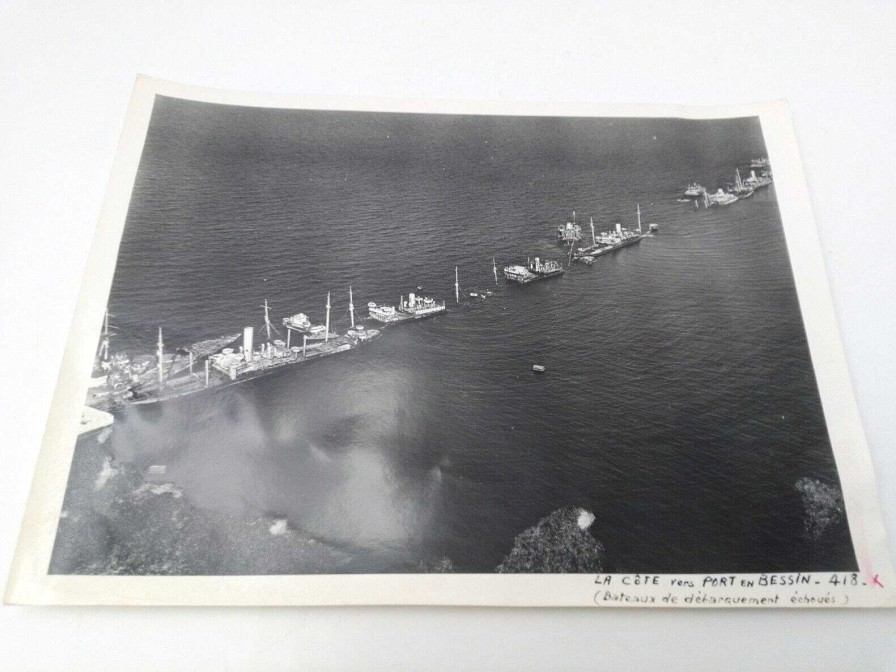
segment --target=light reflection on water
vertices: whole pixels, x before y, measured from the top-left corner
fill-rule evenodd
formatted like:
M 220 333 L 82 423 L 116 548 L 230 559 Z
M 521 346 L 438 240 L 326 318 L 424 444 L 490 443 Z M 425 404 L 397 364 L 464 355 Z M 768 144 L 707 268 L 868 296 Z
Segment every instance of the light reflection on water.
M 122 243 L 110 304 L 121 330 L 115 347 L 149 353 L 159 325 L 178 346 L 260 321 L 259 305 L 268 298 L 276 318 L 302 311 L 321 321 L 326 292 L 333 291 L 333 329 L 347 328 L 347 287 L 353 286 L 355 305 L 396 300 L 419 285 L 437 298 L 450 298 L 448 315 L 390 329 L 375 343 L 223 390 L 129 411 L 117 418 L 111 446 L 118 457 L 142 467 L 159 463 L 198 507 L 243 514 L 287 516 L 293 528 L 353 550 L 383 571 L 403 571 L 422 559 L 449 557 L 461 571 L 493 571 L 518 534 L 558 508 L 573 504 L 595 512 L 594 532 L 622 568 L 634 571 L 763 571 L 806 568 L 813 561 L 841 569 L 853 561 L 847 542 L 806 560 L 794 483 L 803 476 L 838 481 L 805 341 L 773 187 L 728 208 L 698 209 L 674 201 L 681 188 L 695 179 L 713 183 L 729 179 L 735 165 L 765 152 L 758 121 L 476 119 L 237 111 L 159 101 Z M 636 201 L 648 221 L 660 222 L 660 234 L 553 280 L 523 288 L 494 283 L 491 267 L 535 256 L 560 258 L 552 230 L 575 210 L 594 215 L 600 232 L 617 220 L 631 225 Z M 454 266 L 459 266 L 464 305 L 452 305 Z M 474 303 L 467 293 L 486 288 L 494 295 Z M 546 365 L 546 375 L 533 376 L 532 363 Z

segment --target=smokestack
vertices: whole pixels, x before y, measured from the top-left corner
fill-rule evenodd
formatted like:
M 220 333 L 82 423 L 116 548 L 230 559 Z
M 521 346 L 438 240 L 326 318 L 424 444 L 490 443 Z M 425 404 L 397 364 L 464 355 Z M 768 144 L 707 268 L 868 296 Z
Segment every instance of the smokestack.
M 245 361 L 250 362 L 252 361 L 253 353 L 253 334 L 254 332 L 253 327 L 249 326 L 244 328 L 243 337 L 243 346 Z
M 617 234 L 621 236 L 621 230 L 622 228 L 620 223 L 616 223 L 616 230 Z

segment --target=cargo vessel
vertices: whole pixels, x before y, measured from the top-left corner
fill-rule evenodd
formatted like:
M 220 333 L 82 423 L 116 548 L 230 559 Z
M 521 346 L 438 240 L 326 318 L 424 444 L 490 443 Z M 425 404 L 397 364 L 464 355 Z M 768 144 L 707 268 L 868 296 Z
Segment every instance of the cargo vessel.
M 630 230 L 617 223 L 614 230 L 609 232 L 601 232 L 599 236 L 595 233 L 593 218 L 590 223 L 592 238 L 592 246 L 581 248 L 575 252 L 574 257 L 577 261 L 582 261 L 588 264 L 593 261 L 595 257 L 638 243 L 649 235 L 642 230 L 640 207 L 638 203 L 636 207 L 637 223 L 637 230 Z M 654 223 L 649 226 L 649 231 L 656 231 L 658 227 Z
M 418 296 L 413 292 L 408 295 L 407 301 L 402 295 L 397 308 L 389 305 L 379 305 L 374 302 L 368 302 L 368 310 L 370 318 L 384 324 L 389 324 L 431 317 L 446 312 L 445 302 L 426 297 Z
M 107 336 L 101 345 L 98 366 L 104 375 L 92 378 L 85 402 L 86 406 L 105 412 L 114 412 L 133 405 L 146 405 L 247 381 L 293 365 L 350 350 L 380 336 L 380 331 L 355 324 L 353 306 L 351 312 L 352 326 L 343 336 L 329 332 L 330 297 L 328 293 L 326 325 L 323 338 L 309 338 L 308 333 L 302 334 L 302 345 L 290 345 L 291 330 L 288 326 L 287 341 L 271 338 L 271 332 L 276 330 L 270 321 L 266 301 L 264 331 L 268 339 L 255 347 L 253 326 L 243 328 L 242 345 L 237 345 L 239 333 L 198 342 L 170 353 L 165 351 L 162 329 L 158 331 L 157 352 L 153 355 L 141 355 L 132 359 L 125 353 L 110 355 Z
M 503 273 L 507 279 L 522 284 L 527 284 L 535 281 L 542 280 L 563 275 L 565 271 L 560 263 L 552 260 L 546 260 L 542 261 L 538 256 L 533 260 L 529 260 L 525 266 L 519 265 L 511 265 L 504 268 Z

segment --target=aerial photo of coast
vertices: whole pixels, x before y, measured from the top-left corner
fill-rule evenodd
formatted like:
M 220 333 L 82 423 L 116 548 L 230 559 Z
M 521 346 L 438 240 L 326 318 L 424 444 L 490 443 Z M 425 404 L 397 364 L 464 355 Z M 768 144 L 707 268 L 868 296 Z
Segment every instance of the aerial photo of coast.
M 702 573 L 857 570 L 837 470 L 816 383 L 776 198 L 775 177 L 757 118 L 719 119 L 539 117 L 320 111 L 229 106 L 157 96 L 141 158 L 104 318 L 96 327 L 97 353 L 50 563 L 51 574 L 202 575 L 554 572 Z

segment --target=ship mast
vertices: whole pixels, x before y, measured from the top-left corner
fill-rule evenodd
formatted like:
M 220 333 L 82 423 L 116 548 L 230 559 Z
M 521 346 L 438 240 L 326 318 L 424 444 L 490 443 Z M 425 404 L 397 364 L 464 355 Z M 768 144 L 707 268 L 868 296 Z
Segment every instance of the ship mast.
M 264 303 L 265 319 L 265 325 L 267 336 L 268 341 L 272 340 L 271 339 L 271 324 L 269 316 L 269 308 L 267 299 L 266 298 Z
M 596 240 L 594 224 L 593 219 L 593 215 L 590 219 L 590 225 L 592 236 L 592 242 L 594 247 L 596 247 Z
M 455 287 L 456 303 L 459 303 L 459 291 L 458 272 L 458 268 L 456 265 L 455 270 Z
M 352 293 L 352 289 L 350 285 L 349 291 L 349 295 L 350 301 L 349 305 L 351 321 L 351 328 L 354 329 L 355 325 L 354 307 L 353 302 Z
M 161 391 L 164 382 L 163 377 L 163 369 L 164 347 L 162 332 L 161 326 L 158 331 L 158 344 L 157 342 L 158 349 L 157 351 L 158 361 L 159 390 Z
M 110 354 L 109 351 L 110 342 L 109 321 L 109 313 L 107 307 L 104 314 L 103 338 L 100 346 L 98 355 L 104 362 L 108 362 Z
M 326 308 L 325 336 L 325 343 L 328 342 L 329 335 L 330 315 L 330 310 L 331 306 L 330 299 L 330 292 L 328 293 Z
M 498 280 L 496 264 L 496 260 L 497 259 L 493 258 L 493 272 L 495 280 L 496 285 L 498 284 Z
M 638 233 L 640 234 L 642 233 L 641 222 L 641 216 L 639 204 L 636 204 L 636 208 L 638 225 Z

